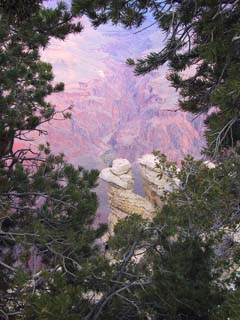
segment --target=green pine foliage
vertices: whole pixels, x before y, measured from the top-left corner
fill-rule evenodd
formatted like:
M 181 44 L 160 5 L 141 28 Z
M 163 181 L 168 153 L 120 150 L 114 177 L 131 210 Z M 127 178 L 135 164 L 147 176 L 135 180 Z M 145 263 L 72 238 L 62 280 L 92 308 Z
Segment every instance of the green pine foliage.
M 232 320 L 238 320 L 239 318 L 240 311 L 239 306 L 240 297 L 239 294 L 239 288 L 235 290 L 230 290 L 227 295 L 226 298 L 225 302 L 221 305 L 219 305 L 217 309 L 213 315 L 212 319 L 215 320 L 223 320 L 227 319 Z
M 77 319 L 88 312 L 94 301 L 92 297 L 102 289 L 94 277 L 101 276 L 103 270 L 108 268 L 108 263 L 100 253 L 99 240 L 107 229 L 104 224 L 93 229 L 93 224 L 98 202 L 94 189 L 97 184 L 98 170 L 87 171 L 80 167 L 76 168 L 65 161 L 63 155 L 53 155 L 48 144 L 39 146 L 39 151 L 26 146 L 18 147 L 18 141 L 29 141 L 29 137 L 35 132 L 46 134 L 40 125 L 60 115 L 52 104 L 46 101 L 47 95 L 64 90 L 63 83 L 55 84 L 51 65 L 40 60 L 40 51 L 46 48 L 51 38 L 63 39 L 70 33 L 82 31 L 82 24 L 73 22 L 74 16 L 62 1 L 53 9 L 44 8 L 41 1 L 0 1 L 0 8 L 0 160 L 0 313 L 0 319 Z M 63 119 L 69 117 L 68 109 L 60 113 Z
M 213 168 L 209 169 L 206 164 L 188 157 L 183 161 L 181 172 L 175 171 L 175 175 L 181 181 L 179 189 L 171 193 L 167 193 L 163 198 L 165 204 L 152 221 L 144 220 L 140 216 L 133 215 L 119 222 L 115 227 L 115 233 L 109 240 L 109 253 L 112 259 L 111 280 L 112 285 L 105 294 L 102 304 L 94 306 L 91 319 L 147 319 L 170 320 L 182 319 L 193 320 L 219 320 L 238 315 L 239 293 L 239 242 L 235 239 L 239 232 L 240 160 L 238 155 L 232 155 L 230 159 L 226 159 Z M 159 166 L 169 169 L 170 177 L 174 174 L 173 165 L 160 155 L 159 160 Z M 102 305 L 101 315 L 97 314 Z
M 132 216 L 120 222 L 115 228 L 115 234 L 109 241 L 109 249 L 114 261 L 113 266 L 116 270 L 113 274 L 111 287 L 93 310 L 91 314 L 92 319 L 117 319 L 206 320 L 239 319 L 239 242 L 235 239 L 239 231 L 239 205 L 240 179 L 239 147 L 240 133 L 239 100 L 239 75 L 240 7 L 238 1 L 160 1 L 156 0 L 144 1 L 72 0 L 72 12 L 88 16 L 95 27 L 110 21 L 114 24 L 121 23 L 125 28 L 141 27 L 148 16 L 153 16 L 154 24 L 162 30 L 166 37 L 165 44 L 159 52 L 153 52 L 142 58 L 136 60 L 129 58 L 126 63 L 134 67 L 135 75 L 143 75 L 167 64 L 169 69 L 168 79 L 180 94 L 179 104 L 182 110 L 190 112 L 196 115 L 205 114 L 206 134 L 208 145 L 204 152 L 218 160 L 215 168 L 210 169 L 201 161 L 197 161 L 188 156 L 183 163 L 180 174 L 172 163 L 168 163 L 163 155 L 159 157 L 159 167 L 164 168 L 172 178 L 175 174 L 180 181 L 180 189 L 162 198 L 165 203 L 163 209 L 159 211 L 153 221 L 143 221 L 140 217 Z
M 55 9 L 44 8 L 41 0 L 0 1 L 0 226 L 0 319 L 87 320 L 218 320 L 239 318 L 239 282 L 240 248 L 237 239 L 239 232 L 240 167 L 239 150 L 239 1 L 179 1 L 73 0 L 70 12 L 61 0 Z M 97 184 L 98 171 L 76 168 L 65 161 L 63 155 L 53 155 L 48 144 L 39 146 L 39 150 L 13 147 L 17 139 L 26 140 L 30 132 L 44 133 L 40 125 L 53 119 L 57 112 L 45 99 L 49 94 L 63 90 L 64 84 L 53 84 L 52 66 L 40 60 L 40 50 L 46 48 L 51 37 L 63 39 L 70 33 L 81 31 L 82 27 L 74 18 L 84 14 L 88 15 L 95 27 L 110 20 L 115 24 L 121 23 L 126 27 L 139 27 L 150 13 L 166 35 L 165 47 L 160 51 L 138 60 L 129 59 L 128 63 L 134 66 L 136 74 L 145 74 L 167 63 L 170 69 L 169 78 L 173 85 L 180 93 L 180 105 L 183 110 L 197 114 L 206 113 L 208 147 L 207 152 L 216 157 L 215 167 L 211 169 L 202 161 L 187 157 L 182 163 L 180 173 L 174 163 L 168 162 L 166 156 L 156 153 L 159 158 L 158 167 L 163 169 L 170 178 L 179 178 L 179 188 L 171 193 L 166 192 L 162 199 L 164 207 L 158 210 L 152 220 L 144 219 L 134 214 L 119 222 L 108 242 L 108 249 L 104 254 L 99 247 L 100 239 L 106 230 L 104 225 L 93 228 L 94 216 L 98 203 L 94 189 Z M 67 119 L 70 113 L 66 110 L 61 114 Z M 183 76 L 182 71 L 187 71 L 188 76 Z
M 70 22 L 73 17 L 71 13 L 67 11 L 65 5 L 61 2 L 56 9 L 46 9 L 39 5 L 37 0 L 30 11 L 31 16 L 16 18 L 11 6 L 7 11 L 5 7 L 0 8 L 1 17 L 0 34 L 0 58 L 1 86 L 0 103 L 4 108 L 4 114 L 1 115 L 0 132 L 0 153 L 1 157 L 6 156 L 13 152 L 13 143 L 15 138 L 25 140 L 25 133 L 36 131 L 43 133 L 40 129 L 39 125 L 52 119 L 56 113 L 54 107 L 44 99 L 49 95 L 55 92 L 63 91 L 64 84 L 52 84 L 53 76 L 51 65 L 40 60 L 40 51 L 46 47 L 51 37 L 63 39 L 71 32 L 80 32 L 82 28 L 80 23 L 74 24 Z M 22 8 L 21 3 L 19 3 L 19 8 Z M 19 157 L 19 152 L 17 152 L 16 157 Z M 15 9 L 17 14 L 18 5 Z M 6 6 L 10 5 L 7 1 Z

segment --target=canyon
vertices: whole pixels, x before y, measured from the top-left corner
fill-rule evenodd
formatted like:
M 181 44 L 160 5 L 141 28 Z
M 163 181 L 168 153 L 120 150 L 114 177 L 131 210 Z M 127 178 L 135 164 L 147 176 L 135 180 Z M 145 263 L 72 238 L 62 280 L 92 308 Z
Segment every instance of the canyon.
M 145 154 L 150 153 L 154 150 L 159 150 L 167 155 L 169 159 L 179 162 L 185 155 L 190 154 L 199 158 L 201 149 L 204 145 L 203 133 L 204 129 L 202 117 L 195 118 L 190 114 L 179 111 L 178 102 L 178 95 L 166 79 L 167 72 L 167 66 L 144 76 L 135 76 L 132 68 L 126 65 L 125 60 L 129 57 L 138 58 L 159 48 L 163 40 L 161 33 L 156 27 L 148 28 L 139 32 L 135 30 L 126 30 L 108 25 L 93 29 L 87 20 L 83 18 L 84 30 L 80 35 L 70 35 L 64 42 L 52 40 L 50 45 L 42 54 L 42 59 L 52 64 L 55 77 L 55 81 L 63 81 L 65 85 L 65 91 L 49 97 L 49 101 L 60 111 L 72 105 L 72 116 L 70 120 L 60 121 L 53 121 L 44 126 L 49 135 L 36 138 L 35 145 L 41 140 L 50 142 L 52 150 L 56 153 L 63 152 L 68 160 L 75 165 L 83 166 L 89 169 L 96 168 L 100 170 L 105 167 L 110 165 L 115 158 L 127 158 L 132 164 L 133 176 L 136 171 L 136 160 Z M 100 198 L 100 210 L 98 216 L 98 221 L 106 221 L 106 186 L 101 182 L 97 191 Z M 141 194 L 141 183 L 137 172 L 135 186 L 137 193 Z
M 161 46 L 162 38 L 161 32 L 155 27 L 136 33 L 136 30 L 127 30 L 107 25 L 94 30 L 86 19 L 83 19 L 84 31 L 78 35 L 70 35 L 64 42 L 52 40 L 51 44 L 42 54 L 42 59 L 50 62 L 53 66 L 56 81 L 63 81 L 66 85 L 63 93 L 53 95 L 48 99 L 60 110 L 72 105 L 72 120 L 61 122 L 52 122 L 47 128 L 49 140 L 55 152 L 64 152 L 69 160 L 77 165 L 81 164 L 89 168 L 94 167 L 101 169 L 116 158 L 126 158 L 132 163 L 144 154 L 149 153 L 156 149 L 167 154 L 171 160 L 180 161 L 187 153 L 199 157 L 201 148 L 204 144 L 202 118 L 194 119 L 191 115 L 179 111 L 177 93 L 166 79 L 167 73 L 167 66 L 144 76 L 135 76 L 132 68 L 126 65 L 125 61 L 129 57 L 140 57 L 145 55 Z

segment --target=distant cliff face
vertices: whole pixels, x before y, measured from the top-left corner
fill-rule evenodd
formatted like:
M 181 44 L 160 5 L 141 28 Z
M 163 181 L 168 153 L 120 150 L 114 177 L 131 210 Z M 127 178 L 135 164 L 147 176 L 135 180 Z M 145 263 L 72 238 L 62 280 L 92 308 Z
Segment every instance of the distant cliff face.
M 109 163 L 115 158 L 126 158 L 133 162 L 144 154 L 157 150 L 167 154 L 170 159 L 178 161 L 188 153 L 198 157 L 203 141 L 203 130 L 201 119 L 193 121 L 191 116 L 177 110 L 176 95 L 168 85 L 165 79 L 159 78 L 157 73 L 140 78 L 134 77 L 131 70 L 123 66 L 112 66 L 112 73 L 106 75 L 105 79 L 94 79 L 87 82 L 81 82 L 67 85 L 65 92 L 50 97 L 51 101 L 59 108 L 64 108 L 71 104 L 73 105 L 72 120 L 63 122 L 55 122 L 47 128 L 49 133 L 48 138 L 56 151 L 63 151 L 73 163 L 94 166 L 102 167 Z
M 161 42 L 161 34 L 157 29 L 151 28 L 137 34 L 132 30 L 128 31 L 108 26 L 93 30 L 85 20 L 84 23 L 86 27 L 82 34 L 76 36 L 72 35 L 65 42 L 53 41 L 51 46 L 43 53 L 43 59 L 52 62 L 57 81 L 63 81 L 67 84 L 65 92 L 49 97 L 59 110 L 71 104 L 74 106 L 71 121 L 55 122 L 47 127 L 49 133 L 48 138 L 54 150 L 64 152 L 73 163 L 85 165 L 89 167 L 95 166 L 102 168 L 114 158 L 126 158 L 133 162 L 142 155 L 150 152 L 154 149 L 159 149 L 168 155 L 170 159 L 177 160 L 189 153 L 199 157 L 199 151 L 203 143 L 201 118 L 193 121 L 190 115 L 178 111 L 177 94 L 170 86 L 166 79 L 166 67 L 143 77 L 135 77 L 132 69 L 125 64 L 126 57 L 139 57 L 158 47 Z

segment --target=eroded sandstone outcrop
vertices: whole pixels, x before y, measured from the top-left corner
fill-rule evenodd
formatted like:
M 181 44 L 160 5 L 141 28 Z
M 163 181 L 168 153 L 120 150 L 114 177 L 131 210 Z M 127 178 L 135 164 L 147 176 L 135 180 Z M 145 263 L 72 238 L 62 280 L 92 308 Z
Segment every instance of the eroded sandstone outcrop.
M 179 186 L 179 180 L 176 178 L 170 178 L 168 174 L 165 172 L 164 168 L 158 167 L 157 168 L 158 158 L 152 154 L 146 154 L 138 160 L 140 174 L 142 178 L 144 190 L 146 196 L 150 202 L 159 207 L 162 207 L 163 203 L 161 199 L 165 192 L 171 192 Z
M 160 164 L 158 157 L 151 154 L 147 154 L 138 159 L 139 173 L 142 179 L 145 197 L 136 194 L 133 190 L 134 181 L 132 173 L 132 167 L 130 163 L 127 159 L 118 159 L 114 160 L 111 167 L 101 170 L 100 178 L 109 183 L 108 198 L 110 208 L 109 221 L 109 232 L 112 233 L 115 225 L 119 220 L 135 213 L 138 214 L 144 218 L 153 219 L 156 208 L 160 209 L 163 205 L 163 196 L 167 193 L 172 192 L 180 187 L 180 181 L 177 177 L 177 173 L 174 177 L 175 168 L 168 167 L 164 167 L 164 164 Z M 210 169 L 214 168 L 215 164 L 209 161 L 205 161 L 204 164 Z M 178 172 L 179 168 L 175 170 Z
M 109 230 L 112 234 L 115 225 L 118 220 L 135 213 L 140 215 L 144 218 L 149 218 L 153 217 L 155 209 L 154 205 L 147 199 L 133 192 L 133 182 L 134 182 L 131 170 L 131 165 L 128 160 L 124 159 L 117 159 L 112 162 L 112 167 L 107 168 L 102 170 L 100 174 L 100 178 L 109 183 L 109 187 L 108 196 L 110 209 L 109 222 Z

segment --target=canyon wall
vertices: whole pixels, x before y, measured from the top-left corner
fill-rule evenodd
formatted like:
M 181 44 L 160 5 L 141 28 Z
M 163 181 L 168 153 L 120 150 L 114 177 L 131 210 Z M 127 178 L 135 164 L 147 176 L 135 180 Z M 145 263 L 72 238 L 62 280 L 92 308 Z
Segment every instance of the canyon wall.
M 200 117 L 194 120 L 192 116 L 179 110 L 178 103 L 178 96 L 175 90 L 166 79 L 167 69 L 165 65 L 158 71 L 154 71 L 144 76 L 135 76 L 132 68 L 126 65 L 125 61 L 129 57 L 140 57 L 159 47 L 162 42 L 162 34 L 156 26 L 138 33 L 109 25 L 102 26 L 96 30 L 92 28 L 87 20 L 83 18 L 84 30 L 80 35 L 71 35 L 64 41 L 52 40 L 50 45 L 42 54 L 43 59 L 52 63 L 56 81 L 62 81 L 66 84 L 65 92 L 52 95 L 49 99 L 59 111 L 71 105 L 73 107 L 71 120 L 62 122 L 54 121 L 46 128 L 49 136 L 43 137 L 50 142 L 55 152 L 63 152 L 72 163 L 89 167 L 105 168 L 114 158 L 126 158 L 132 163 L 145 154 L 150 153 L 154 150 L 160 150 L 167 155 L 169 159 L 178 161 L 188 154 L 199 157 L 201 148 L 204 143 L 202 118 Z

